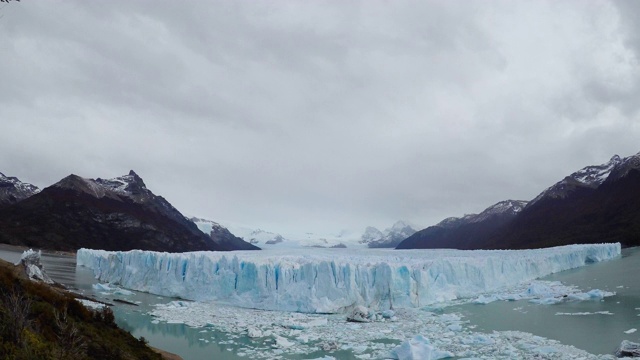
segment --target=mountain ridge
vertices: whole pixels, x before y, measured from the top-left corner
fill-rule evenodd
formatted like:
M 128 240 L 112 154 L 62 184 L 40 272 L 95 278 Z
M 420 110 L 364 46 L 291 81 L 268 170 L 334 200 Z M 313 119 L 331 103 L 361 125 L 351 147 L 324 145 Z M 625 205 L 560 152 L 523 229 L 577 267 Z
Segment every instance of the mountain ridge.
M 91 179 L 72 174 L 37 193 L 19 202 L 0 208 L 0 242 L 55 250 L 74 251 L 82 247 L 110 250 L 129 250 L 136 249 L 178 252 L 204 250 L 235 250 L 238 245 L 244 245 L 225 238 L 226 234 L 220 234 L 216 239 L 203 233 L 164 198 L 155 194 L 147 188 L 142 179 L 133 170 L 129 174 L 111 179 Z
M 404 221 L 398 220 L 392 226 L 382 231 L 372 226 L 366 227 L 364 232 L 359 241 L 360 244 L 365 244 L 370 248 L 393 248 L 400 244 L 405 239 L 416 233 L 416 230 L 410 225 Z
M 620 242 L 625 246 L 640 245 L 640 161 L 640 153 L 623 158 L 615 154 L 608 162 L 598 165 L 590 165 L 572 173 L 543 191 L 530 202 L 520 201 L 511 203 L 513 210 L 505 216 L 500 216 L 493 219 L 488 218 L 478 221 L 481 216 L 504 201 L 494 205 L 477 215 L 466 215 L 461 218 L 448 218 L 433 226 L 421 230 L 401 243 L 397 248 L 439 248 L 478 249 L 521 249 L 565 245 L 575 243 Z
M 38 187 L 32 184 L 23 182 L 16 177 L 9 177 L 0 172 L 0 206 L 2 206 L 14 204 L 31 196 L 41 191 Z

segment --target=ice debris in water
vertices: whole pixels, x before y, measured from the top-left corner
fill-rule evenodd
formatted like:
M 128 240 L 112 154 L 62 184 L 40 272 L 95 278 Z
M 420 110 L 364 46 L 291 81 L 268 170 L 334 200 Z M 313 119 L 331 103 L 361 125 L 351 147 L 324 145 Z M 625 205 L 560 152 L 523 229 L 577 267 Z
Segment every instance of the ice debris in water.
M 517 251 L 393 250 L 364 250 L 354 254 L 322 249 L 278 255 L 274 252 L 237 252 L 231 253 L 201 252 L 174 254 L 143 251 L 113 252 L 81 249 L 77 254 L 78 264 L 91 267 L 99 280 L 137 290 L 197 300 L 201 302 L 175 301 L 157 306 L 150 313 L 158 322 L 183 323 L 192 327 L 215 330 L 248 340 L 242 346 L 242 355 L 252 359 L 269 359 L 305 355 L 321 351 L 340 358 L 341 352 L 351 352 L 356 359 L 387 359 L 395 348 L 408 350 L 399 353 L 435 356 L 450 353 L 457 358 L 493 358 L 516 359 L 539 358 L 570 359 L 604 359 L 581 350 L 529 334 L 509 331 L 486 334 L 475 331 L 457 314 L 438 315 L 425 309 L 426 305 L 441 303 L 448 304 L 457 299 L 471 300 L 482 294 L 489 299 L 502 292 L 504 298 L 517 299 L 515 294 L 541 292 L 542 286 L 531 287 L 531 282 L 537 277 L 584 265 L 587 259 L 610 259 L 620 255 L 620 244 L 596 245 L 577 245 L 538 250 Z M 349 323 L 348 317 L 367 321 Z M 202 341 L 218 341 L 204 336 Z M 540 283 L 554 289 L 554 284 Z M 229 340 L 225 345 L 230 346 L 234 340 Z M 519 286 L 518 291 L 509 290 Z
M 130 296 L 135 294 L 131 291 L 114 286 L 109 284 L 101 283 L 97 283 L 92 285 L 92 288 L 99 291 L 103 293 L 114 293 L 112 294 L 117 295 Z
M 594 289 L 587 292 L 581 292 L 576 286 L 568 286 L 556 281 L 545 281 L 535 280 L 530 282 L 526 282 L 513 288 L 507 292 L 492 294 L 483 294 L 472 300 L 472 303 L 479 304 L 487 304 L 496 301 L 504 301 L 527 300 L 532 303 L 547 305 L 551 305 L 569 301 L 601 300 L 606 297 L 614 296 L 617 293 Z
M 169 303 L 156 305 L 150 313 L 159 322 L 182 323 L 195 328 L 219 331 L 235 338 L 245 337 L 241 350 L 247 359 L 265 359 L 299 357 L 325 350 L 325 355 L 341 359 L 345 353 L 351 353 L 355 359 L 383 359 L 391 357 L 392 351 L 400 346 L 395 355 L 397 359 L 402 354 L 413 354 L 415 359 L 432 347 L 430 357 L 450 353 L 455 358 L 514 359 L 577 359 L 592 360 L 609 358 L 590 354 L 571 346 L 563 345 L 556 341 L 520 332 L 496 332 L 488 333 L 476 332 L 468 326 L 468 322 L 458 314 L 438 314 L 421 309 L 409 308 L 394 309 L 393 322 L 377 312 L 381 320 L 364 323 L 347 322 L 345 314 L 313 314 L 266 311 L 242 308 L 216 303 L 174 301 Z M 202 337 L 210 341 L 219 341 L 213 337 Z M 421 337 L 428 338 L 428 344 Z M 417 334 L 423 336 L 416 339 Z
M 462 251 L 445 249 L 431 250 L 361 250 L 354 254 L 332 249 L 287 250 L 288 253 L 244 251 L 230 253 L 218 252 L 196 252 L 175 254 L 136 250 L 125 252 L 80 249 L 77 253 L 77 263 L 91 268 L 99 280 L 120 285 L 130 289 L 200 301 L 214 300 L 249 308 L 316 313 L 336 313 L 357 305 L 378 310 L 405 307 L 417 307 L 495 292 L 553 273 L 585 265 L 588 259 L 605 260 L 620 256 L 620 244 L 594 244 L 590 245 L 575 245 L 533 250 Z
M 608 311 L 599 311 L 597 312 L 574 312 L 570 313 L 566 312 L 558 312 L 554 315 L 574 316 L 580 316 L 599 315 L 613 315 L 615 314 Z

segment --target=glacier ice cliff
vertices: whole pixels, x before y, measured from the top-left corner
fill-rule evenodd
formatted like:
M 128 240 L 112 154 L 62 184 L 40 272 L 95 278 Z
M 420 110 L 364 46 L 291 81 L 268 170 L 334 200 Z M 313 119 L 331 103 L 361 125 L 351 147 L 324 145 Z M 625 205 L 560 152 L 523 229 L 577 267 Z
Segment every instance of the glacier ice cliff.
M 468 251 L 439 249 L 435 250 L 361 250 L 352 254 L 340 249 L 287 250 L 287 254 L 272 252 L 235 252 L 231 254 L 218 252 L 166 253 L 136 250 L 123 252 L 81 249 L 77 253 L 77 265 L 91 268 L 99 280 L 139 291 L 200 301 L 217 301 L 250 308 L 315 313 L 331 313 L 342 312 L 357 305 L 382 310 L 397 307 L 415 307 L 462 298 L 469 298 L 508 287 L 553 273 L 617 257 L 622 253 L 620 243 L 612 244 L 575 245 L 533 250 L 486 250 Z

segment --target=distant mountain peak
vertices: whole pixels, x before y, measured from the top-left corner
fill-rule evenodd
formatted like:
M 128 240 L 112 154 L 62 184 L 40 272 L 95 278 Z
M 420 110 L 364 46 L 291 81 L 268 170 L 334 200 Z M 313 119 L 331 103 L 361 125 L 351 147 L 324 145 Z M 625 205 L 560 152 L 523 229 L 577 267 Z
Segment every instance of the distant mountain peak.
M 97 178 L 96 182 L 108 189 L 122 195 L 134 196 L 147 195 L 150 193 L 141 177 L 136 174 L 132 169 L 128 174 L 114 178 L 108 179 Z
M 228 247 L 240 250 L 259 250 L 260 248 L 254 245 L 255 242 L 245 239 L 239 237 L 230 232 L 228 228 L 214 221 L 202 218 L 195 217 L 187 218 L 187 219 L 196 225 L 199 230 L 211 238 L 213 242 L 221 246 Z
M 14 204 L 40 192 L 40 189 L 34 185 L 20 181 L 17 177 L 9 177 L 0 172 L 0 205 L 5 205 Z
M 395 222 L 391 227 L 386 229 L 383 231 L 371 226 L 366 227 L 364 232 L 360 239 L 359 243 L 365 244 L 369 247 L 394 247 L 400 243 L 401 241 L 414 234 L 416 231 L 413 227 L 406 222 L 401 220 Z
M 608 162 L 598 165 L 589 165 L 567 176 L 563 179 L 545 190 L 530 202 L 529 205 L 536 203 L 544 198 L 564 198 L 570 193 L 579 188 L 583 188 L 594 189 L 598 187 L 611 177 L 613 180 L 618 179 L 624 176 L 632 169 L 640 169 L 640 152 L 638 154 L 623 158 L 618 155 L 614 155 Z
M 83 193 L 88 194 L 96 198 L 102 198 L 107 194 L 104 188 L 93 179 L 84 178 L 74 174 L 71 174 L 51 186 L 54 187 L 64 189 L 77 191 Z
M 611 169 L 610 173 L 606 180 L 614 181 L 626 176 L 631 170 L 640 170 L 640 153 L 621 159 L 618 156 L 618 161 L 615 166 Z

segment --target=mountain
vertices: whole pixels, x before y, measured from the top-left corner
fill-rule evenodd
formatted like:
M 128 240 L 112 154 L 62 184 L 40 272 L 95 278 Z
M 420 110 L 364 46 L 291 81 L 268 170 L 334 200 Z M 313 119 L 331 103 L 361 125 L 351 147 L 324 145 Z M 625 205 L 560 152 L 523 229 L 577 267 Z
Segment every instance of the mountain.
M 110 250 L 126 250 L 137 249 L 176 252 L 203 250 L 237 250 L 236 243 L 217 243 L 198 229 L 196 225 L 187 219 L 163 197 L 156 195 L 146 187 L 143 181 L 133 170 L 126 175 L 111 179 L 89 179 L 74 175 L 69 175 L 55 184 L 23 200 L 0 209 L 0 242 L 55 250 L 74 251 L 82 247 Z
M 318 234 L 311 232 L 274 232 L 231 221 L 224 221 L 216 222 L 209 220 L 197 218 L 191 218 L 204 233 L 210 233 L 211 229 L 217 227 L 224 228 L 243 240 L 261 248 L 264 250 L 289 248 L 293 249 L 306 248 L 343 248 L 362 247 L 357 243 L 359 235 L 354 234 L 348 230 L 342 230 L 336 233 L 329 232 Z
M 364 244 L 371 248 L 391 248 L 395 247 L 405 239 L 417 232 L 413 227 L 402 221 L 397 221 L 392 227 L 384 230 L 384 232 L 370 226 L 366 228 L 359 242 L 359 243 Z
M 289 243 L 289 240 L 284 238 L 282 235 L 275 233 L 259 229 L 254 229 L 247 226 L 235 224 L 236 223 L 226 223 L 223 225 L 217 222 L 205 219 L 193 217 L 190 220 L 196 224 L 200 230 L 207 234 L 214 232 L 219 233 L 227 232 L 232 233 L 239 239 L 255 246 L 262 246 Z
M 621 242 L 623 246 L 640 246 L 640 152 L 638 154 L 623 158 L 616 155 L 604 164 L 587 166 L 567 176 L 541 193 L 528 203 L 511 201 L 499 203 L 476 215 L 467 215 L 461 218 L 449 218 L 436 225 L 420 231 L 401 243 L 397 248 L 517 249 L 538 248 L 579 243 Z
M 14 204 L 31 196 L 39 192 L 41 190 L 34 185 L 22 182 L 17 177 L 8 177 L 1 173 L 0 174 L 0 207 L 3 206 Z
M 609 162 L 599 165 L 594 165 L 588 166 L 573 173 L 557 183 L 545 190 L 529 203 L 532 205 L 543 199 L 560 199 L 565 198 L 578 189 L 594 189 L 600 186 L 609 176 L 612 170 L 624 162 L 618 155 L 614 155 Z
M 589 166 L 569 176 L 547 189 L 522 211 L 520 215 L 489 239 L 484 246 L 488 248 L 534 248 L 579 243 L 621 242 L 623 246 L 640 246 L 640 153 L 624 158 L 615 156 L 607 163 L 597 166 Z M 556 195 L 559 188 L 564 189 L 561 196 Z M 592 173 L 597 173 L 597 176 L 581 176 Z
M 469 214 L 459 218 L 453 217 L 445 219 L 436 225 L 419 231 L 407 238 L 398 245 L 396 249 L 435 248 L 479 249 L 478 245 L 484 242 L 498 230 L 521 213 L 527 204 L 527 201 L 515 200 L 507 200 L 496 203 L 478 214 Z
M 237 250 L 259 250 L 260 248 L 254 245 L 254 242 L 248 242 L 234 235 L 225 227 L 214 221 L 193 217 L 188 219 L 197 226 L 199 230 L 206 234 L 217 244 L 224 247 L 231 247 Z

